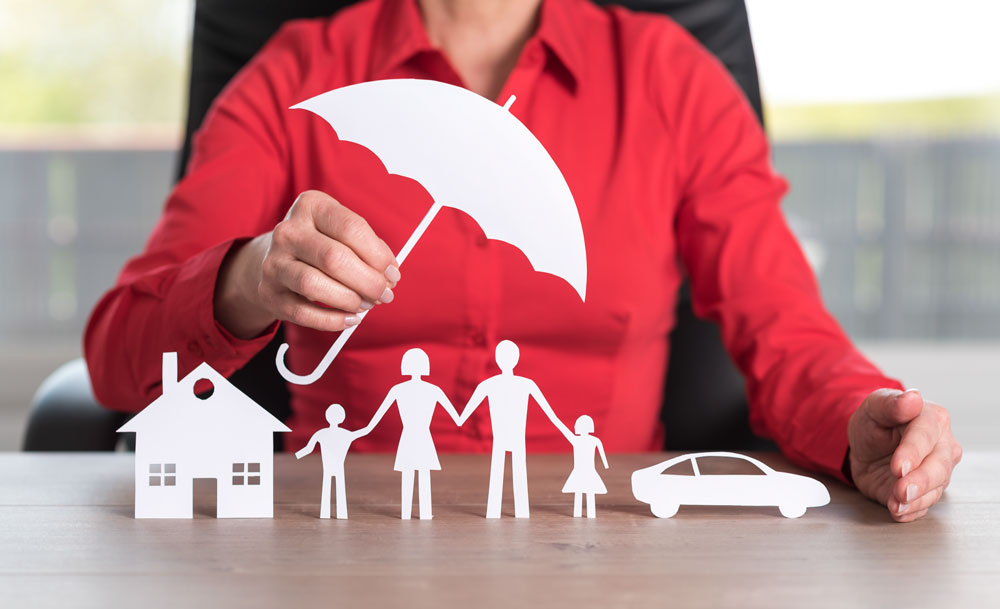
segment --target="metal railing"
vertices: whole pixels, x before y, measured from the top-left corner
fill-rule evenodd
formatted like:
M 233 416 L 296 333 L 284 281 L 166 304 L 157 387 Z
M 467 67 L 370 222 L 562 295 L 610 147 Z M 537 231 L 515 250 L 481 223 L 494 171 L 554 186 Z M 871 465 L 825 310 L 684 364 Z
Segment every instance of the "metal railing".
M 1000 139 L 786 142 L 775 145 L 775 164 L 792 185 L 783 207 L 814 262 L 828 307 L 854 338 L 1000 338 Z M 160 210 L 171 182 L 177 156 L 173 150 L 1 150 L 0 155 L 0 339 L 77 339 L 92 305 L 112 282 L 125 259 L 139 251 Z

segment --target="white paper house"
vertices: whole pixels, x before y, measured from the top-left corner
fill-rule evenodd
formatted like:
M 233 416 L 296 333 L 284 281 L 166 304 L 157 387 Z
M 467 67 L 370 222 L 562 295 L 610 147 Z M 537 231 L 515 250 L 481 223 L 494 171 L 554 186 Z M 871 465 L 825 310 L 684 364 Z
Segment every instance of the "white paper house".
M 164 353 L 163 358 L 163 394 L 117 431 L 136 433 L 135 467 L 135 518 L 191 518 L 193 514 L 193 480 L 214 478 L 217 482 L 217 518 L 268 518 L 273 516 L 273 433 L 291 430 L 243 393 L 205 362 L 200 365 L 183 379 L 177 380 L 177 353 Z M 202 399 L 195 394 L 195 384 L 204 378 L 210 381 L 214 389 L 209 397 Z

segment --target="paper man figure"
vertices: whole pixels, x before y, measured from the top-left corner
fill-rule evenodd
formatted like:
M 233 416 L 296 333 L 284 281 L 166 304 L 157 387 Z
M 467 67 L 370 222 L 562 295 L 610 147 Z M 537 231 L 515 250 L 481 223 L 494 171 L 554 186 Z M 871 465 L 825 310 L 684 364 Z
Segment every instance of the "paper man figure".
M 595 494 L 606 494 L 607 490 L 597 471 L 595 464 L 595 449 L 600 456 L 605 469 L 610 469 L 601 440 L 590 434 L 594 433 L 594 422 L 590 416 L 582 415 L 576 420 L 574 430 L 576 435 L 567 434 L 566 438 L 573 445 L 574 467 L 561 492 L 574 494 L 574 517 L 582 517 L 582 496 L 586 494 L 587 504 L 587 517 L 592 518 L 596 517 L 595 502 Z
M 305 447 L 294 454 L 298 460 L 314 451 L 315 444 L 320 443 L 323 468 L 323 475 L 320 518 L 330 519 L 331 487 L 331 477 L 336 479 L 336 519 L 348 519 L 346 503 L 344 472 L 344 463 L 349 447 L 354 440 L 367 434 L 366 430 L 349 431 L 338 426 L 345 420 L 345 410 L 340 404 L 333 404 L 326 410 L 326 418 L 330 426 L 316 431 Z
M 430 431 L 430 423 L 436 406 L 440 403 L 456 423 L 460 425 L 458 413 L 440 388 L 420 378 L 429 374 L 429 358 L 423 350 L 414 347 L 404 354 L 401 363 L 401 373 L 412 378 L 392 387 L 370 422 L 363 430 L 366 434 L 376 426 L 395 401 L 397 405 L 403 428 L 398 446 L 394 469 L 401 472 L 401 519 L 410 519 L 413 499 L 413 481 L 415 472 L 419 472 L 419 517 L 423 520 L 432 518 L 430 471 L 441 469 L 437 454 Z
M 519 359 L 519 349 L 513 341 L 505 340 L 496 346 L 495 356 L 501 373 L 484 381 L 476 388 L 459 421 L 462 425 L 485 399 L 489 398 L 489 410 L 493 434 L 493 444 L 486 518 L 500 518 L 506 452 L 511 452 L 515 518 L 529 518 L 529 506 L 526 467 L 525 433 L 529 397 L 533 397 L 553 424 L 566 436 L 572 436 L 569 430 L 557 417 L 534 381 L 512 374 Z

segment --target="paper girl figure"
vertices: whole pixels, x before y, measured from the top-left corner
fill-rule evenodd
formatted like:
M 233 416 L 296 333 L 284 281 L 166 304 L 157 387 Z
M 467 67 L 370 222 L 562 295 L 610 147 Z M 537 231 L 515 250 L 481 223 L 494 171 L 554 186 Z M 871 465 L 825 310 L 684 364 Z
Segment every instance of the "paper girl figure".
M 458 425 L 459 417 L 454 407 L 440 388 L 420 378 L 429 374 L 429 358 L 423 350 L 414 347 L 404 354 L 401 363 L 401 373 L 412 378 L 392 387 L 370 422 L 363 430 L 366 434 L 376 426 L 394 402 L 397 404 L 402 425 L 402 430 L 394 467 L 396 471 L 401 472 L 401 519 L 410 519 L 413 499 L 413 484 L 415 472 L 419 472 L 419 519 L 432 519 L 430 471 L 441 469 L 430 430 L 431 419 L 437 404 L 441 404 Z
M 586 494 L 587 504 L 587 517 L 592 518 L 596 517 L 595 500 L 595 494 L 606 494 L 607 490 L 596 469 L 595 460 L 595 450 L 599 453 L 605 469 L 609 468 L 605 452 L 601 441 L 596 437 L 591 435 L 594 431 L 594 422 L 590 416 L 582 415 L 575 422 L 574 430 L 576 435 L 566 434 L 566 438 L 573 446 L 574 467 L 562 490 L 563 493 L 574 493 L 574 517 L 582 517 L 582 496 Z
M 330 519 L 331 487 L 331 477 L 336 479 L 336 519 L 348 519 L 346 503 L 344 469 L 345 458 L 351 443 L 358 438 L 366 435 L 367 430 L 349 431 L 338 426 L 345 420 L 345 411 L 340 404 L 333 404 L 326 410 L 326 418 L 330 426 L 315 432 L 305 447 L 294 454 L 298 460 L 312 452 L 316 444 L 320 444 L 323 468 L 323 475 L 320 518 Z

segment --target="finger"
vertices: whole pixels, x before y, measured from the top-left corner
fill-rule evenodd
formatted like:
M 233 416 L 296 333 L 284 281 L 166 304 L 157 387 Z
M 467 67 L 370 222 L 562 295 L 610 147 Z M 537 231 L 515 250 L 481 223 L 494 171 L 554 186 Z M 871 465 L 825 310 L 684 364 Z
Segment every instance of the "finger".
M 359 297 L 369 302 L 389 303 L 394 297 L 388 281 L 382 272 L 373 268 L 366 263 L 351 249 L 346 245 L 316 231 L 307 231 L 290 244 L 293 255 L 307 264 L 319 269 L 328 276 L 357 293 Z
M 887 502 L 887 507 L 893 517 L 898 518 L 930 508 L 943 496 L 944 487 L 937 487 L 909 502 L 900 502 L 894 497 Z
M 943 433 L 947 432 L 950 426 L 947 411 L 939 406 L 932 404 L 925 404 L 919 415 L 907 424 L 903 431 L 898 445 L 893 454 L 890 464 L 891 471 L 898 477 L 906 477 L 909 472 L 920 465 L 924 460 L 939 443 Z M 951 462 L 951 454 L 946 454 L 947 461 Z
M 913 512 L 909 512 L 903 515 L 898 518 L 895 518 L 896 522 L 903 523 L 907 523 L 915 521 L 920 519 L 927 515 L 929 510 L 925 509 L 919 511 Z
M 905 424 L 918 416 L 923 408 L 923 400 L 918 390 L 912 389 L 902 392 L 890 389 L 882 389 L 871 394 L 862 404 L 865 414 L 881 427 L 890 428 Z
M 319 303 L 347 313 L 358 313 L 373 306 L 353 290 L 334 280 L 321 271 L 299 260 L 293 259 L 288 259 L 276 263 L 278 280 L 281 285 L 309 301 Z
M 315 227 L 322 233 L 348 246 L 358 257 L 384 277 L 389 283 L 390 287 L 395 286 L 400 277 L 399 265 L 387 244 L 377 236 L 370 226 L 364 219 L 329 196 L 323 195 L 325 199 L 317 198 L 312 209 L 312 215 Z
M 288 291 L 269 297 L 273 313 L 280 319 L 297 325 L 322 331 L 337 332 L 358 324 L 360 320 L 359 316 L 355 314 L 327 308 L 313 303 L 299 295 Z
M 953 454 L 950 442 L 939 442 L 914 471 L 910 472 L 895 482 L 892 495 L 901 503 L 910 503 L 917 497 L 922 495 L 937 487 L 946 487 L 950 481 L 950 477 L 954 467 Z M 900 448 L 904 448 L 901 443 Z

